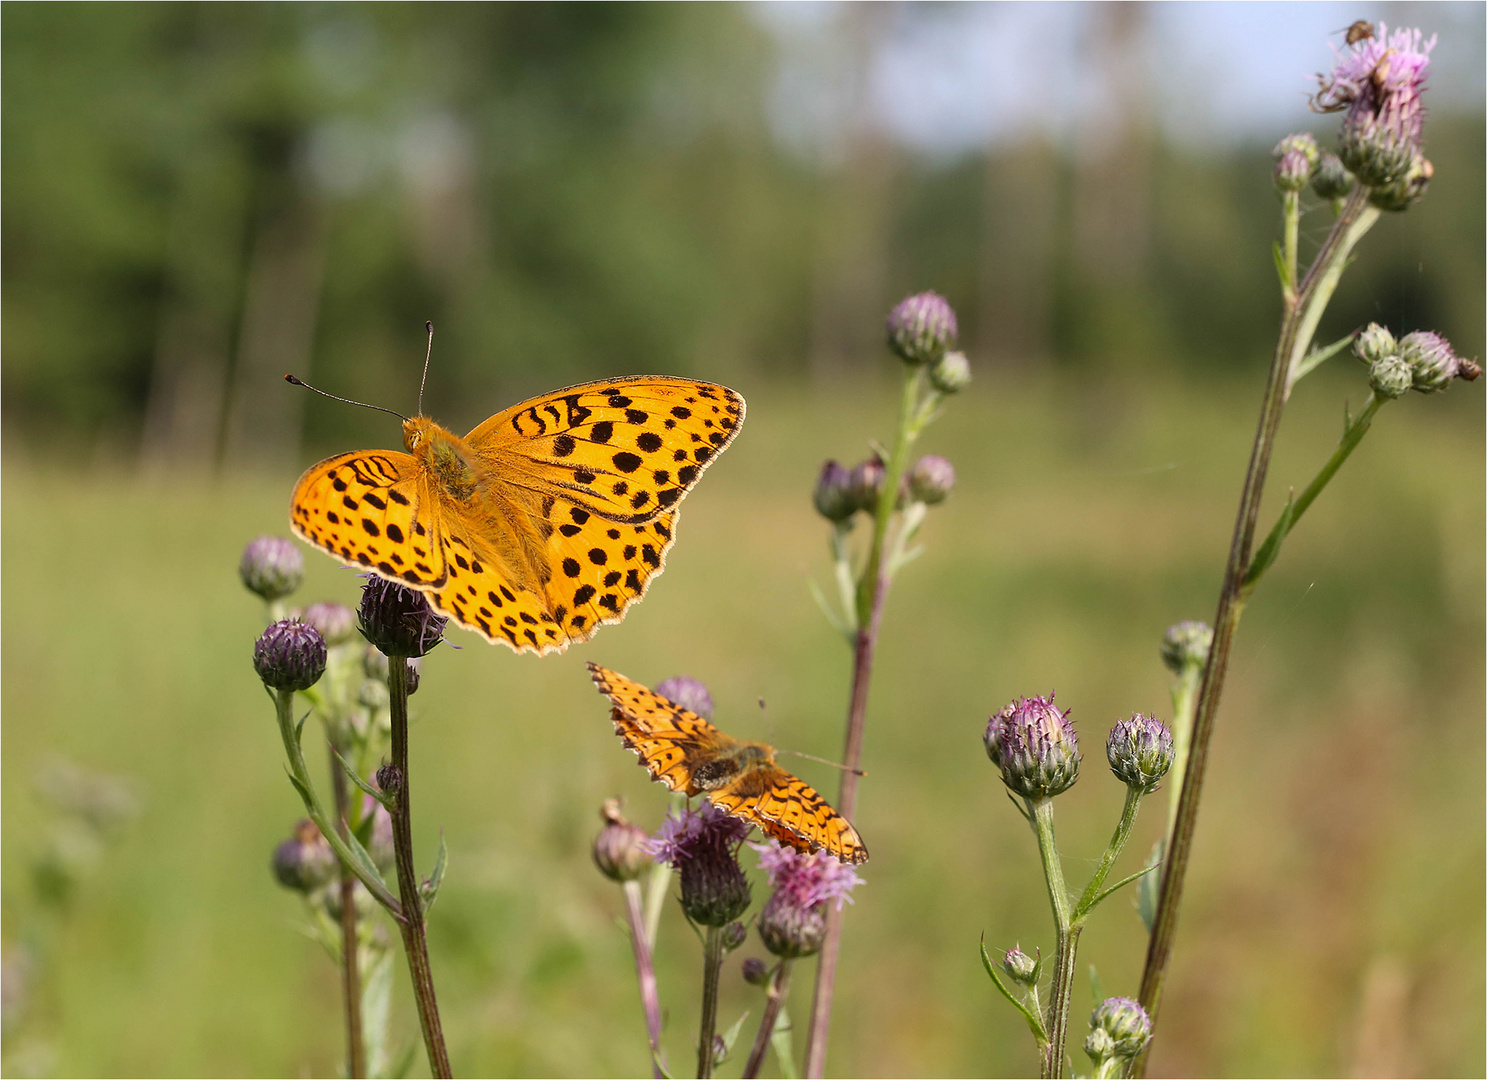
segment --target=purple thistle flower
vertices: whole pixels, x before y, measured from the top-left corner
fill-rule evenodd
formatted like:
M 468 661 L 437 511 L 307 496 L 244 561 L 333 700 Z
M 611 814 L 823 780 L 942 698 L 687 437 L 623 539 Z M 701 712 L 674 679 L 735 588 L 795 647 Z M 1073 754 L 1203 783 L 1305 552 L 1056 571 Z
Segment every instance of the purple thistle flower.
M 933 364 L 955 345 L 958 331 L 955 313 L 947 301 L 935 292 L 927 291 L 907 298 L 893 308 L 887 321 L 887 337 L 890 347 L 909 365 Z
M 358 621 L 363 635 L 386 656 L 407 658 L 423 656 L 440 642 L 448 619 L 435 614 L 422 593 L 369 574 L 358 612 Z
M 772 840 L 767 844 L 751 844 L 760 854 L 760 865 L 766 872 L 774 891 L 761 912 L 758 921 L 759 936 L 770 952 L 783 958 L 794 958 L 813 954 L 819 950 L 826 934 L 827 904 L 834 900 L 838 909 L 851 898 L 850 891 L 862 881 L 853 868 L 824 851 L 805 854 Z
M 256 641 L 253 656 L 255 670 L 266 685 L 273 689 L 294 691 L 307 689 L 318 681 L 324 673 L 327 661 L 327 648 L 317 629 L 295 620 L 281 620 L 270 625 Z
M 1396 29 L 1391 35 L 1381 22 L 1375 36 L 1358 40 L 1338 56 L 1330 76 L 1318 76 L 1319 90 L 1313 99 L 1313 108 L 1322 112 L 1348 110 L 1339 137 L 1339 158 L 1360 181 L 1371 187 L 1386 186 L 1404 178 L 1419 154 L 1424 111 L 1421 99 L 1435 37 L 1425 40 L 1420 29 Z
M 679 872 L 681 879 L 681 903 L 689 918 L 702 925 L 721 927 L 738 918 L 747 908 L 751 899 L 749 884 L 737 860 L 737 850 L 752 826 L 705 802 L 696 810 L 686 809 L 678 816 L 669 814 L 658 834 L 647 841 L 646 847 L 656 860 L 670 865 Z
M 655 693 L 707 720 L 711 720 L 714 712 L 714 705 L 706 685 L 701 681 L 686 675 L 678 675 L 657 683 L 654 688 Z
M 1077 780 L 1080 758 L 1076 734 L 1067 712 L 1053 706 L 1054 693 L 1045 697 L 1019 698 L 991 717 L 984 732 L 984 744 L 989 757 L 1001 772 L 1003 781 L 1011 791 L 1028 799 L 1051 798 L 1067 790 Z

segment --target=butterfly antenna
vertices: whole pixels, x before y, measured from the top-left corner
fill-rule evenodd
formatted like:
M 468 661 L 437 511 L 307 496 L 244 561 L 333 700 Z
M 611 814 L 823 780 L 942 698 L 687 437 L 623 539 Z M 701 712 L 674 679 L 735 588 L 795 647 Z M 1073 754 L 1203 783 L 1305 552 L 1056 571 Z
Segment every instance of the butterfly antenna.
M 846 766 L 840 763 L 795 750 L 782 749 L 777 751 L 812 760 L 864 778 L 868 775 L 866 771 Z
M 426 357 L 420 387 L 418 399 L 418 414 L 423 416 L 422 401 L 431 354 L 433 333 L 433 325 L 431 320 L 426 322 L 427 342 Z
M 393 410 L 356 401 L 328 393 L 312 386 L 292 374 L 285 374 L 285 380 L 293 385 L 300 386 L 333 400 L 390 414 L 398 417 L 406 422 L 409 418 Z

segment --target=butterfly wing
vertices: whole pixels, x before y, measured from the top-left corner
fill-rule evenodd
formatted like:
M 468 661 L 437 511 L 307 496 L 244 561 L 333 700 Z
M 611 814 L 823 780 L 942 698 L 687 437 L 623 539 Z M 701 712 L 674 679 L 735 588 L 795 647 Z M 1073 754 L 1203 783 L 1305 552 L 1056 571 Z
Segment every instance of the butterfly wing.
M 291 499 L 291 527 L 299 537 L 349 564 L 363 566 L 389 578 L 423 589 L 440 588 L 447 580 L 447 565 L 437 535 L 438 503 L 417 460 L 406 453 L 387 451 L 359 451 L 333 456 L 309 468 L 299 479 Z
M 756 767 L 742 774 L 728 786 L 708 793 L 708 798 L 721 809 L 755 823 L 771 838 L 802 851 L 825 851 L 846 863 L 858 864 L 867 861 L 868 852 L 855 828 L 807 784 L 777 765 L 769 764 Z
M 717 757 L 720 752 L 737 744 L 701 717 L 619 674 L 589 661 L 588 667 L 594 683 L 609 699 L 612 705 L 611 719 L 624 745 L 635 752 L 655 780 L 666 784 L 669 789 L 694 796 L 700 792 L 693 784 L 693 775 L 700 765 Z

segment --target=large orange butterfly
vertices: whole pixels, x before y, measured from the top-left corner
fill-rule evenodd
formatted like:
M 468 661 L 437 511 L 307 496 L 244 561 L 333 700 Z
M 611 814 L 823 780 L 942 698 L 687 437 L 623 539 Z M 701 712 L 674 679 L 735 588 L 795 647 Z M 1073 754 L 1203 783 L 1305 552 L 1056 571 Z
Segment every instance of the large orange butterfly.
M 613 705 L 611 719 L 623 743 L 635 752 L 654 779 L 689 796 L 703 795 L 717 807 L 755 825 L 772 838 L 806 853 L 824 850 L 844 862 L 856 864 L 867 861 L 868 852 L 855 828 L 820 797 L 816 791 L 775 763 L 773 748 L 763 743 L 732 739 L 701 717 L 649 689 L 590 661 L 588 665 L 594 683 Z
M 291 525 L 297 536 L 341 559 L 423 592 L 435 608 L 489 640 L 542 655 L 588 639 L 601 624 L 617 622 L 661 571 L 675 534 L 679 502 L 736 434 L 746 411 L 742 396 L 721 385 L 665 376 L 633 376 L 575 385 L 514 406 L 486 420 L 462 439 L 422 414 L 403 422 L 405 453 L 375 450 L 339 454 L 310 467 L 296 484 L 291 503 Z

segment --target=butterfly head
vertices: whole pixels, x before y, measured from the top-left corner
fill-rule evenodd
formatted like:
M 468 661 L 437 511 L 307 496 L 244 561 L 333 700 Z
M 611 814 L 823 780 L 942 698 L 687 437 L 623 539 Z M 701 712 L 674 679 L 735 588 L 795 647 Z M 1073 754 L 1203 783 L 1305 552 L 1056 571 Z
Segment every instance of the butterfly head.
M 439 425 L 426 416 L 420 415 L 405 420 L 402 425 L 405 446 L 409 453 L 417 455 L 419 449 L 427 444 L 436 430 L 441 430 Z

